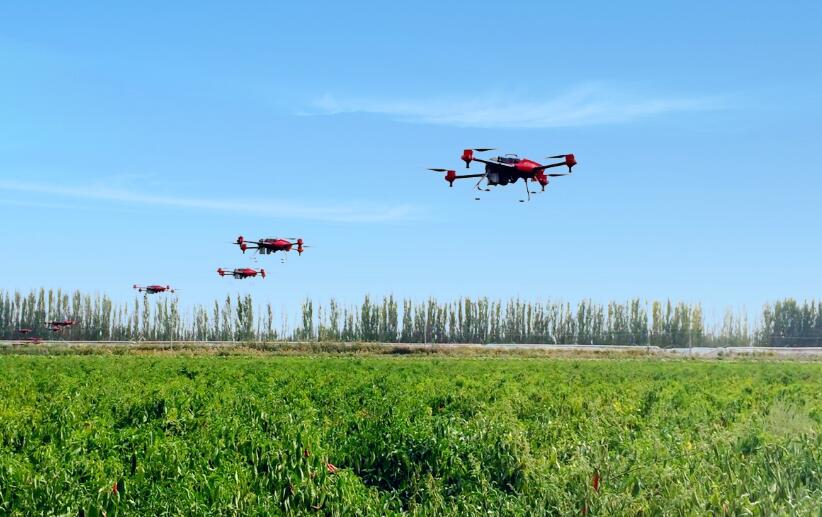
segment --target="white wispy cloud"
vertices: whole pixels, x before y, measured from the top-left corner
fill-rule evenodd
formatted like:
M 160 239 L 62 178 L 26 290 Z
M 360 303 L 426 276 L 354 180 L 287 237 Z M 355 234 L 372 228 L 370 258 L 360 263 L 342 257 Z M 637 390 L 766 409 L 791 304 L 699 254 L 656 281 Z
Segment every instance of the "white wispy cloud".
M 630 122 L 641 118 L 669 113 L 720 109 L 726 107 L 725 98 L 717 96 L 662 96 L 634 95 L 596 84 L 588 84 L 579 86 L 563 94 L 541 99 L 525 99 L 502 95 L 483 95 L 466 98 L 375 99 L 359 98 L 341 98 L 328 94 L 310 103 L 310 110 L 302 114 L 329 115 L 347 113 L 362 113 L 388 116 L 399 121 L 466 127 L 495 128 L 543 128 L 579 126 Z
M 141 205 L 163 206 L 173 208 L 218 211 L 282 218 L 337 222 L 368 223 L 387 222 L 408 219 L 414 216 L 414 208 L 409 205 L 381 206 L 363 203 L 329 204 L 265 198 L 253 199 L 214 199 L 146 194 L 121 188 L 114 188 L 103 185 L 69 186 L 7 180 L 0 180 L 0 190 L 57 197 L 105 201 Z

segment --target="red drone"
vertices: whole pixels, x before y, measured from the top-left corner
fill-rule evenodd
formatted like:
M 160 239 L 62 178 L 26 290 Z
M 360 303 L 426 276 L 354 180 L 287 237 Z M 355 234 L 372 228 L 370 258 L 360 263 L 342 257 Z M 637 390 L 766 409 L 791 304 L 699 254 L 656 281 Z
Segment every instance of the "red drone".
M 310 246 L 303 246 L 303 239 L 299 238 L 270 238 L 260 239 L 256 241 L 247 241 L 240 235 L 234 243 L 239 246 L 243 253 L 248 249 L 256 250 L 258 253 L 269 254 L 279 251 L 286 252 L 291 251 L 292 247 L 296 247 L 296 251 L 301 255 L 305 248 Z M 296 242 L 289 242 L 293 240 Z
M 521 178 L 525 184 L 528 201 L 532 193 L 528 185 L 527 181 L 538 182 L 544 191 L 549 182 L 549 177 L 565 176 L 572 174 L 572 167 L 577 164 L 573 154 L 564 154 L 551 156 L 550 159 L 561 159 L 565 161 L 544 165 L 526 158 L 520 158 L 514 154 L 509 154 L 486 160 L 474 157 L 474 152 L 483 152 L 493 150 L 493 148 L 476 148 L 474 149 L 465 149 L 461 157 L 466 164 L 466 168 L 470 168 L 470 162 L 475 161 L 485 164 L 485 172 L 481 174 L 475 174 L 457 175 L 455 170 L 436 168 L 428 169 L 437 172 L 446 172 L 445 180 L 453 187 L 453 182 L 458 179 L 471 178 L 480 178 L 475 185 L 475 189 L 490 192 L 489 188 L 481 189 L 480 184 L 486 180 L 487 186 L 504 185 L 515 182 Z M 560 166 L 568 166 L 568 173 L 558 173 L 546 174 L 544 170 Z
M 250 268 L 238 268 L 231 270 L 225 270 L 219 267 L 217 271 L 221 277 L 228 275 L 232 276 L 236 279 L 243 279 L 251 277 L 255 277 L 259 274 L 263 278 L 267 277 L 264 269 L 257 270 Z
M 62 329 L 62 328 L 71 326 L 79 322 L 76 320 L 65 319 L 66 320 L 53 321 L 49 321 L 45 324 L 51 327 L 54 328 Z
M 160 285 L 151 285 L 143 287 L 134 283 L 133 288 L 138 290 L 138 292 L 145 292 L 148 294 L 153 294 L 162 293 L 167 291 L 171 293 L 175 293 L 175 289 L 167 285 L 164 286 Z
M 79 321 L 75 320 L 66 319 L 64 320 L 49 321 L 45 323 L 48 326 L 49 330 L 56 333 L 61 331 L 65 328 L 69 327 L 77 323 Z
M 17 330 L 17 332 L 24 335 L 33 332 L 33 329 L 29 328 L 21 328 Z

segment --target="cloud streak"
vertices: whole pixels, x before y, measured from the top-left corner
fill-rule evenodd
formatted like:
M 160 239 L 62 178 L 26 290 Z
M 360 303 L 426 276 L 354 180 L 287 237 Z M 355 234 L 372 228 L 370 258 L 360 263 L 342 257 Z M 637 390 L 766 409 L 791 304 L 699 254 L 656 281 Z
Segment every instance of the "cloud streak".
M 341 205 L 321 204 L 272 199 L 247 199 L 239 200 L 153 195 L 99 185 L 91 185 L 82 187 L 0 180 L 0 190 L 32 194 L 38 194 L 59 197 L 165 207 L 179 209 L 202 210 L 249 214 L 259 216 L 332 222 L 359 223 L 378 223 L 408 219 L 413 216 L 414 208 L 408 205 L 382 206 L 360 203 Z
M 717 97 L 661 97 L 629 95 L 596 85 L 583 85 L 557 96 L 541 100 L 528 100 L 514 99 L 509 96 L 490 95 L 459 99 L 453 98 L 391 99 L 340 98 L 330 95 L 325 95 L 311 103 L 311 111 L 305 114 L 332 115 L 350 113 L 361 113 L 387 116 L 398 121 L 464 127 L 493 128 L 545 128 L 627 123 L 643 118 L 671 113 L 721 109 L 726 107 L 724 99 Z

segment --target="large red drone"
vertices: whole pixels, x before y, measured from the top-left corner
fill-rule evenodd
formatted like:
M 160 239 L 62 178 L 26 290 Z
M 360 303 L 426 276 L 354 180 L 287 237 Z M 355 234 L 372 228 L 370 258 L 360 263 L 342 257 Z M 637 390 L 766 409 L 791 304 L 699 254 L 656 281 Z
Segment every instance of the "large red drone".
M 481 174 L 474 174 L 458 175 L 455 170 L 436 168 L 428 169 L 437 172 L 446 172 L 445 180 L 453 187 L 453 182 L 458 179 L 473 178 L 480 178 L 475 185 L 476 190 L 490 191 L 490 189 L 479 187 L 484 180 L 488 186 L 505 185 L 515 182 L 521 178 L 526 187 L 527 199 L 530 200 L 531 192 L 527 182 L 530 181 L 539 183 L 544 191 L 549 182 L 549 177 L 555 177 L 571 175 L 573 166 L 577 164 L 573 154 L 565 154 L 550 156 L 549 159 L 563 159 L 564 161 L 543 165 L 527 158 L 520 158 L 514 154 L 509 154 L 486 160 L 474 157 L 474 152 L 484 152 L 493 150 L 493 148 L 477 148 L 473 149 L 465 149 L 461 157 L 468 169 L 472 160 L 485 164 L 485 172 Z M 568 173 L 545 173 L 548 168 L 568 166 Z
M 167 285 L 158 285 L 140 286 L 134 283 L 133 288 L 138 290 L 138 292 L 145 292 L 148 294 L 153 294 L 162 293 L 167 291 L 171 293 L 175 293 L 175 289 Z
M 234 243 L 239 246 L 243 253 L 248 249 L 256 250 L 260 254 L 270 254 L 278 251 L 287 252 L 296 246 L 296 251 L 301 255 L 305 248 L 310 246 L 303 246 L 303 239 L 299 238 L 291 238 L 287 239 L 281 238 L 270 238 L 260 239 L 256 241 L 247 241 L 240 235 Z M 296 242 L 290 242 L 291 239 Z
M 250 268 L 238 268 L 231 270 L 225 270 L 221 268 L 218 268 L 217 271 L 220 276 L 223 277 L 227 275 L 233 276 L 236 279 L 243 279 L 251 277 L 255 277 L 259 274 L 263 278 L 267 277 L 264 269 L 257 270 Z

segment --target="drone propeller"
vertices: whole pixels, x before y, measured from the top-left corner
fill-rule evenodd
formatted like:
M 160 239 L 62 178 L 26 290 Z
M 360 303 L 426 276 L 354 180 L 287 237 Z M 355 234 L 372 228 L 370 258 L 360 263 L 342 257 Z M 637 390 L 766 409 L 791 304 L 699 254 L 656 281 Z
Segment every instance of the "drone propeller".
M 493 150 L 496 148 L 471 148 L 467 149 L 464 149 L 463 153 L 460 159 L 465 162 L 466 168 L 470 168 L 470 163 L 474 160 L 473 155 L 474 152 L 484 152 Z M 483 161 L 482 159 L 478 161 Z
M 438 168 L 430 168 L 426 170 L 437 172 L 448 172 L 448 169 Z
M 549 156 L 546 158 L 554 159 L 567 158 L 565 157 L 569 155 L 567 154 L 558 154 L 560 155 Z
M 551 174 L 547 174 L 547 176 L 552 177 L 558 177 L 563 176 L 570 175 L 570 173 L 555 173 Z

